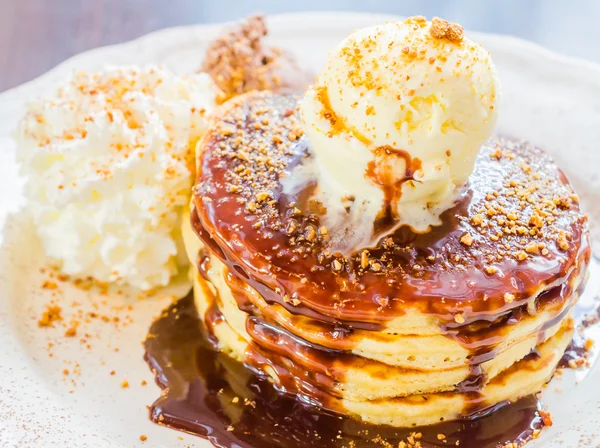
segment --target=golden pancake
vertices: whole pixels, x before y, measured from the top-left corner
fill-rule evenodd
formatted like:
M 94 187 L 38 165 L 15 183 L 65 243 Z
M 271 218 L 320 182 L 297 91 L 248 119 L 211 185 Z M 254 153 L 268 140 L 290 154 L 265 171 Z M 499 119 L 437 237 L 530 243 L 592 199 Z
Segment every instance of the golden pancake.
M 573 335 L 573 327 L 571 318 L 566 318 L 550 330 L 551 335 L 538 347 L 533 358 L 524 357 L 532 350 L 518 350 L 517 362 L 502 366 L 502 373 L 490 371 L 503 361 L 502 355 L 492 359 L 491 368 L 482 363 L 482 369 L 491 379 L 476 393 L 456 393 L 456 385 L 469 376 L 469 368 L 437 372 L 409 371 L 390 367 L 373 361 L 360 363 L 360 359 L 349 361 L 345 355 L 334 357 L 322 375 L 309 375 L 297 381 L 309 383 L 295 386 L 298 390 L 309 391 L 320 405 L 334 411 L 349 413 L 371 423 L 399 426 L 427 425 L 446 420 L 458 418 L 467 408 L 476 411 L 503 401 L 515 401 L 524 396 L 537 392 L 550 377 Z M 263 358 L 269 353 L 254 344 L 255 339 L 249 337 L 244 327 L 238 333 L 224 316 L 220 316 L 210 326 L 210 330 L 217 338 L 221 350 L 240 362 L 252 363 L 252 359 L 258 357 L 264 363 L 260 371 L 268 375 L 275 384 L 281 384 L 283 375 L 295 375 L 287 369 L 312 369 L 315 373 L 315 355 L 309 357 L 307 363 L 300 353 L 286 353 L 291 356 L 283 362 L 277 360 L 272 364 Z M 206 282 L 196 273 L 194 288 L 195 301 L 200 316 L 210 314 L 214 296 Z

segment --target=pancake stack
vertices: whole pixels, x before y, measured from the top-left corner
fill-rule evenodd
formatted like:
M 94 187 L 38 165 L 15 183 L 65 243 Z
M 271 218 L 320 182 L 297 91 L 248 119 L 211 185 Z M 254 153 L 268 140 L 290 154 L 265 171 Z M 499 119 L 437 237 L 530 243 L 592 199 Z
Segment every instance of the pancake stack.
M 420 235 L 405 227 L 381 239 L 375 247 L 359 248 L 352 254 L 333 253 L 328 247 L 331 232 L 320 223 L 324 208 L 311 199 L 312 183 L 297 195 L 283 194 L 282 181 L 312 156 L 300 124 L 296 97 L 254 92 L 228 100 L 212 118 L 212 124 L 197 148 L 197 177 L 189 220 L 184 220 L 183 231 L 186 249 L 193 268 L 195 303 L 215 347 L 242 362 L 256 373 L 268 377 L 280 392 L 296 396 L 301 402 L 372 423 L 406 427 L 480 415 L 500 404 L 536 393 L 550 379 L 573 334 L 571 310 L 582 287 L 590 255 L 585 217 L 565 176 L 541 150 L 525 142 L 496 138 L 481 149 L 474 171 L 458 203 L 442 215 L 443 224 Z

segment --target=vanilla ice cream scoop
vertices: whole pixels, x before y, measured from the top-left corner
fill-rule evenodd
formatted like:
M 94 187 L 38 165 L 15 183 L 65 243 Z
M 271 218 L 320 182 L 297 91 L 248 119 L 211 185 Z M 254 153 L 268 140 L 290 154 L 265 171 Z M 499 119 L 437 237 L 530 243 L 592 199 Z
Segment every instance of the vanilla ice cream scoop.
M 388 222 L 387 232 L 406 224 L 420 233 L 439 223 L 440 214 L 453 205 L 472 171 L 479 148 L 491 134 L 496 121 L 500 82 L 488 51 L 465 37 L 460 26 L 437 18 L 430 22 L 421 17 L 413 17 L 404 21 L 385 24 L 355 31 L 330 52 L 325 69 L 301 101 L 301 113 L 313 156 L 313 172 L 318 178 L 321 199 L 327 209 L 326 224 L 334 228 L 332 244 L 343 251 L 372 243 L 376 235 L 374 222 L 383 220 Z

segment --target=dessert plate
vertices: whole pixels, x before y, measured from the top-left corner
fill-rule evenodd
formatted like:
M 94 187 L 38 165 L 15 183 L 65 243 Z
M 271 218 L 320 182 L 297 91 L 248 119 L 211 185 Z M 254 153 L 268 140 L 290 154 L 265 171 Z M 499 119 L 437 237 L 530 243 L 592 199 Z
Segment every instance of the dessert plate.
M 184 278 L 149 298 L 133 290 L 73 282 L 60 276 L 46 263 L 27 216 L 18 210 L 24 204 L 20 194 L 21 184 L 14 159 L 15 148 L 10 135 L 25 110 L 25 101 L 48 91 L 73 69 L 96 70 L 107 64 L 163 64 L 178 73 L 192 72 L 199 66 L 207 44 L 217 34 L 223 25 L 206 25 L 163 30 L 125 44 L 93 50 L 70 59 L 38 79 L 0 95 L 0 315 L 0 447 L 131 447 L 135 446 L 210 447 L 209 442 L 150 423 L 146 408 L 160 393 L 143 358 L 142 342 L 152 321 L 173 298 L 184 294 L 188 285 Z M 547 150 L 570 177 L 590 218 L 594 240 L 600 242 L 600 150 L 600 66 L 554 54 L 536 45 L 510 37 L 472 33 L 473 38 L 491 51 L 503 81 L 503 102 L 500 113 L 499 132 L 528 139 Z M 586 371 L 566 371 L 551 382 L 542 395 L 554 418 L 554 424 L 528 447 L 599 446 L 600 437 L 600 365 L 594 362 Z M 293 52 L 301 63 L 317 70 L 324 62 L 327 50 L 354 29 L 396 18 L 387 16 L 335 12 L 272 16 L 268 21 L 271 41 Z M 600 300 L 600 271 L 594 262 L 583 305 L 593 309 L 595 300 Z M 587 336 L 600 339 L 598 328 L 590 327 Z

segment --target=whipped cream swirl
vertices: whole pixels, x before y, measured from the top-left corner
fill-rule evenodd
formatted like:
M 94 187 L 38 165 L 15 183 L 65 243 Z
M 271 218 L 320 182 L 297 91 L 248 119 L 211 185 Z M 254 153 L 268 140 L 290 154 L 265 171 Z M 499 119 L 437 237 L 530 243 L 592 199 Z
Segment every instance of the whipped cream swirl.
M 49 96 L 31 103 L 16 132 L 21 173 L 26 178 L 25 195 L 46 255 L 58 262 L 65 273 L 78 276 L 90 276 L 102 282 L 126 283 L 145 290 L 166 285 L 184 260 L 178 257 L 180 242 L 179 225 L 181 208 L 188 205 L 194 170 L 194 145 L 206 129 L 205 117 L 214 106 L 217 90 L 207 74 L 179 77 L 161 67 L 111 67 L 99 73 L 76 72 Z

